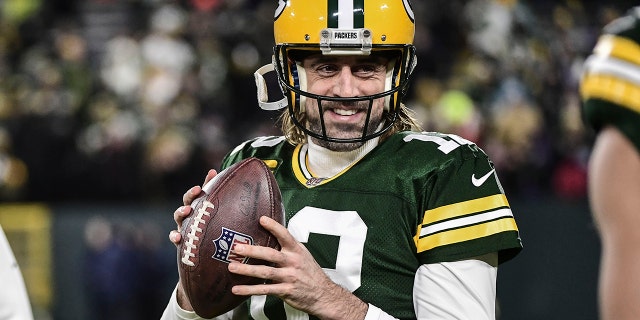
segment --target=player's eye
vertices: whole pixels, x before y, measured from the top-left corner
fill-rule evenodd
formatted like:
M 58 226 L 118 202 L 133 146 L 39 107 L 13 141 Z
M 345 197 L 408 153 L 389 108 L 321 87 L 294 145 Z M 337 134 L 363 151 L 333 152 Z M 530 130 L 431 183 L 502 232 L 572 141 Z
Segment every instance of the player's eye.
M 366 77 L 374 75 L 384 71 L 385 69 L 383 65 L 379 64 L 372 63 L 368 64 L 362 64 L 352 67 L 352 73 L 357 76 L 360 77 Z
M 337 65 L 333 64 L 321 64 L 317 66 L 313 69 L 321 76 L 322 76 L 326 77 L 334 75 L 339 71 L 339 67 Z

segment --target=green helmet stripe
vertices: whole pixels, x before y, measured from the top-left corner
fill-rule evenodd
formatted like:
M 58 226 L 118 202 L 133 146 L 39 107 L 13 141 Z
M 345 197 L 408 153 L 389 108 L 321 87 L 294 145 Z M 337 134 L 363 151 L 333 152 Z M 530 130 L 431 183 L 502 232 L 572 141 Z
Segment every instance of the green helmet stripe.
M 364 0 L 353 0 L 354 10 L 353 9 L 354 17 L 354 28 L 364 28 Z
M 364 28 L 364 0 L 328 0 L 328 11 L 327 18 L 328 16 L 327 27 L 330 28 L 344 28 L 349 29 L 360 28 Z M 351 13 L 351 16 L 340 15 L 345 14 Z
M 338 9 L 339 5 L 338 7 L 339 0 L 328 0 L 328 4 L 327 25 L 328 28 L 337 28 L 338 26 L 338 16 L 339 18 Z

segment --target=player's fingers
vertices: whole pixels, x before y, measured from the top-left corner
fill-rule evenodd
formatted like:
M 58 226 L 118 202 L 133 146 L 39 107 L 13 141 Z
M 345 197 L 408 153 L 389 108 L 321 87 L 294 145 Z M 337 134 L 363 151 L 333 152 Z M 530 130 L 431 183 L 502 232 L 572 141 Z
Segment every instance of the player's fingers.
M 182 222 L 191 212 L 191 207 L 187 205 L 177 208 L 174 212 L 174 220 L 176 223 L 178 227 L 178 231 L 180 231 L 181 230 Z
M 268 280 L 272 280 L 276 282 L 282 282 L 281 270 L 270 266 L 245 264 L 236 262 L 231 262 L 228 267 L 228 270 L 232 273 L 253 277 Z
M 191 188 L 183 195 L 183 203 L 184 205 L 188 205 L 192 203 L 195 198 L 200 194 L 202 190 L 200 186 L 195 186 Z
M 239 244 L 235 244 L 232 249 L 233 253 L 244 257 L 248 257 L 256 259 L 270 262 L 281 265 L 286 262 L 286 257 L 284 253 L 276 250 L 272 248 L 254 245 Z
M 171 232 L 170 230 L 169 237 L 170 241 L 176 245 L 177 245 L 180 243 L 181 239 L 181 234 L 176 230 L 172 230 Z
M 297 246 L 298 242 L 284 226 L 276 221 L 266 216 L 262 216 L 260 219 L 260 224 L 267 230 L 274 235 L 282 247 L 290 247 Z
M 207 184 L 211 179 L 217 175 L 217 171 L 213 169 L 210 169 L 207 174 L 204 181 L 203 186 Z
M 286 284 L 273 284 L 269 284 L 251 285 L 237 285 L 232 287 L 232 293 L 238 295 L 244 296 L 255 295 L 273 295 L 277 296 L 284 292 Z

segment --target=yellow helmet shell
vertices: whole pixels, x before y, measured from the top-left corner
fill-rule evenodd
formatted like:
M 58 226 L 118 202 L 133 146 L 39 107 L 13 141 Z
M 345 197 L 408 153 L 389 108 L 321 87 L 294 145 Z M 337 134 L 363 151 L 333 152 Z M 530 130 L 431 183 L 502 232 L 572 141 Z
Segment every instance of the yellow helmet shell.
M 349 31 L 370 30 L 370 42 L 373 47 L 380 45 L 404 45 L 413 43 L 415 29 L 414 16 L 409 0 L 332 0 L 322 1 L 280 0 L 274 16 L 274 36 L 276 45 L 320 45 L 323 40 L 322 34 L 323 30 L 331 30 L 337 32 L 341 30 Z M 350 37 L 349 33 L 342 36 Z M 336 37 L 341 35 L 336 32 Z

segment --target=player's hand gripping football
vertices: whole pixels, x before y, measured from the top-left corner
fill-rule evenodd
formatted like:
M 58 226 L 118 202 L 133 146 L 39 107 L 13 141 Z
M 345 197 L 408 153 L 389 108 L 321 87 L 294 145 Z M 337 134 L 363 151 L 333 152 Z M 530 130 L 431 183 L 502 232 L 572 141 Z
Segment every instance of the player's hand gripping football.
M 233 262 L 229 266 L 229 272 L 261 278 L 269 281 L 264 284 L 252 285 L 237 285 L 232 288 L 232 292 L 237 295 L 272 295 L 277 296 L 293 307 L 323 319 L 364 319 L 367 311 L 368 305 L 342 287 L 332 281 L 324 272 L 304 245 L 296 240 L 286 228 L 272 219 L 262 215 L 260 219 L 260 224 L 277 238 L 281 246 L 280 252 L 268 247 L 245 245 L 239 245 L 235 247 L 235 252 L 241 255 L 272 262 L 275 266 L 259 265 L 251 265 Z
M 198 196 L 202 191 L 202 186 L 192 186 L 183 196 L 183 206 L 181 206 L 174 211 L 174 220 L 177 225 L 177 229 L 170 231 L 169 238 L 177 247 L 182 240 L 180 232 L 182 229 L 182 223 L 184 219 L 190 215 L 192 209 L 190 205 Z M 176 294 L 178 303 L 184 310 L 192 311 L 193 309 L 179 281 Z M 212 169 L 207 174 L 203 186 L 214 177 L 218 173 Z
M 192 209 L 190 205 L 198 196 L 202 191 L 202 186 L 192 186 L 183 196 L 183 206 L 177 208 L 174 212 L 174 220 L 177 225 L 177 230 L 172 230 L 169 235 L 170 240 L 177 246 L 181 241 L 181 236 L 180 232 L 182 228 L 182 223 L 185 218 L 188 217 Z M 211 169 L 207 174 L 203 186 L 214 177 L 215 177 L 217 173 L 216 170 Z
M 276 237 L 281 246 L 280 251 L 271 248 L 253 245 L 238 245 L 234 246 L 234 252 L 240 255 L 270 262 L 275 266 L 259 265 L 252 265 L 233 262 L 229 264 L 229 272 L 270 280 L 266 283 L 257 285 L 240 285 L 232 287 L 232 292 L 237 295 L 273 295 L 279 297 L 295 308 L 324 319 L 364 319 L 368 305 L 331 280 L 324 272 L 304 245 L 296 240 L 286 228 L 279 223 L 263 215 L 260 219 L 260 224 Z M 180 233 L 183 221 L 191 212 L 190 204 L 198 197 L 202 190 L 201 186 L 193 186 L 183 196 L 183 205 L 174 211 L 174 218 L 178 229 L 171 231 L 169 238 L 177 246 L 182 241 Z M 185 310 L 193 310 L 179 283 L 177 291 L 178 304 Z M 210 170 L 205 179 L 203 186 L 218 173 L 214 170 Z

